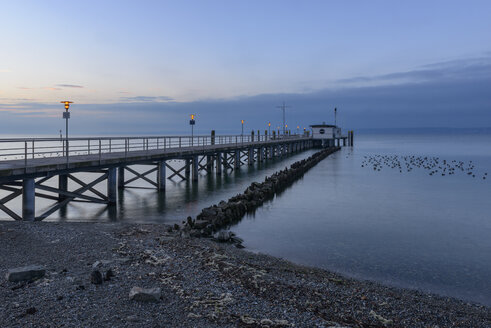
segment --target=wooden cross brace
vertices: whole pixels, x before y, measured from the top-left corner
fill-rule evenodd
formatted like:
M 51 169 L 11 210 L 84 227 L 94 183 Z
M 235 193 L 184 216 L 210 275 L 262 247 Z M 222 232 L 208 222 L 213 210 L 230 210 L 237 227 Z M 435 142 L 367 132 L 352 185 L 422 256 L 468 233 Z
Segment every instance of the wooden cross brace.
M 177 175 L 178 176 L 183 180 L 188 180 L 184 176 L 180 174 L 186 167 L 185 165 L 181 168 L 178 170 L 176 170 L 172 167 L 166 163 L 166 167 L 170 169 L 173 173 L 173 174 L 168 177 L 168 179 L 172 179 L 173 177 Z

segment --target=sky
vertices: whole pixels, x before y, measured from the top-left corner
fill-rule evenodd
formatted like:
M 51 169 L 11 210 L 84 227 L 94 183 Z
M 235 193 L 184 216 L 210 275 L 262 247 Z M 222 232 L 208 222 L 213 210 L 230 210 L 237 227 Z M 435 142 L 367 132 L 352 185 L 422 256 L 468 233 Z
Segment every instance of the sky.
M 240 133 L 240 119 L 245 119 L 246 129 L 265 129 L 268 121 L 274 126 L 282 126 L 280 104 L 287 103 L 287 123 L 293 130 L 324 121 L 333 123 L 333 108 L 338 107 L 338 123 L 345 128 L 491 127 L 491 1 L 333 1 L 274 1 L 270 0 L 226 1 L 22 1 L 0 0 L 0 135 L 58 134 L 63 127 L 61 100 L 73 100 L 70 130 L 77 135 L 112 134 L 175 134 L 188 132 L 189 113 L 196 114 L 196 132 L 206 134 L 214 128 L 219 133 Z

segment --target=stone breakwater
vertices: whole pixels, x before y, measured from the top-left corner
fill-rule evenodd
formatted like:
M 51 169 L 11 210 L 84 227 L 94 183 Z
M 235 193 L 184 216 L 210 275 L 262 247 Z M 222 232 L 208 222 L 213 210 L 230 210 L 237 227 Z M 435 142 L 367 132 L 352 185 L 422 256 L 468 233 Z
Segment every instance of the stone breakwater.
M 197 215 L 196 219 L 189 217 L 183 223 L 182 234 L 194 237 L 209 237 L 219 230 L 241 219 L 246 213 L 254 210 L 260 206 L 267 200 L 272 198 L 277 194 L 284 190 L 294 182 L 300 178 L 311 168 L 331 154 L 339 150 L 340 146 L 322 150 L 303 160 L 293 163 L 289 168 L 279 171 L 268 177 L 262 183 L 254 182 L 242 193 L 232 197 L 227 201 L 222 201 L 218 204 L 205 208 Z M 216 237 L 220 241 L 227 241 L 231 240 L 240 244 L 240 239 L 236 237 L 230 232 L 222 232 Z

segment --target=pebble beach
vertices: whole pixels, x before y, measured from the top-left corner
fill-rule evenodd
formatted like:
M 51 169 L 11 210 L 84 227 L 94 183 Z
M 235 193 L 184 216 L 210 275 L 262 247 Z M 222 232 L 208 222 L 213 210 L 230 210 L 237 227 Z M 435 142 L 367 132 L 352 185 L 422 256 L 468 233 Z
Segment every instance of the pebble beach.
M 490 327 L 491 313 L 489 307 L 416 291 L 387 287 L 373 282 L 353 280 L 325 270 L 302 266 L 274 257 L 253 253 L 229 243 L 220 243 L 212 238 L 193 238 L 162 224 L 149 224 L 49 222 L 36 223 L 18 222 L 0 222 L 1 272 L 0 294 L 3 310 L 0 315 L 3 327 L 282 327 Z M 10 282 L 6 276 L 11 269 L 35 264 L 45 269 L 44 275 L 31 281 Z M 130 298 L 130 293 L 134 287 L 154 291 L 150 298 Z M 93 274 L 96 270 L 105 278 L 94 282 Z

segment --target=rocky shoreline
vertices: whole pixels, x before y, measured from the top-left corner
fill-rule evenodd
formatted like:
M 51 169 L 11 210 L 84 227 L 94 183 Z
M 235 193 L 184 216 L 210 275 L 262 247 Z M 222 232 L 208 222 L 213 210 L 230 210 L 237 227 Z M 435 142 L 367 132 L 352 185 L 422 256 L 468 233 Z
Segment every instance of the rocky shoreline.
M 0 294 L 2 327 L 285 327 L 491 327 L 491 312 L 489 307 L 415 291 L 388 287 L 372 282 L 354 280 L 324 270 L 297 265 L 271 256 L 251 253 L 226 243 L 217 243 L 211 239 L 183 237 L 170 226 L 160 224 L 12 222 L 0 222 L 1 271 Z M 40 277 L 38 272 L 35 280 L 9 281 L 5 276 L 10 269 L 36 264 L 36 270 L 45 270 Z M 102 280 L 94 279 L 94 272 L 100 272 Z

